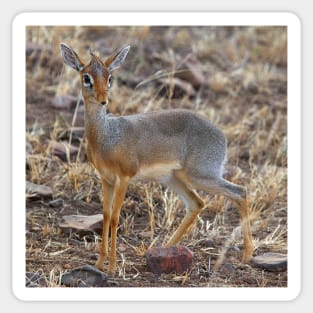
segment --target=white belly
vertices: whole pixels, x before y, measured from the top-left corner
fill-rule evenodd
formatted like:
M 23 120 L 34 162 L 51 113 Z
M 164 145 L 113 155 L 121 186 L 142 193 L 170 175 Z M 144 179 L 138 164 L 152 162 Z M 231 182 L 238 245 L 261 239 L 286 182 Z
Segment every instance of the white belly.
M 174 170 L 178 170 L 182 168 L 180 164 L 177 162 L 170 162 L 172 163 L 166 162 L 168 163 L 156 163 L 149 165 L 145 165 L 141 166 L 139 172 L 131 179 L 135 181 L 140 180 L 158 181 L 159 182 L 164 183 L 168 182 L 171 177 Z

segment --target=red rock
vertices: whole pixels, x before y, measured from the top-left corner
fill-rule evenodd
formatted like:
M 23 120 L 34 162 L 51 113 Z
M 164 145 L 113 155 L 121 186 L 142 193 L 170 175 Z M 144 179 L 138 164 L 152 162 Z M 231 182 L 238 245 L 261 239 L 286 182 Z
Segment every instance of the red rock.
M 147 250 L 146 255 L 148 269 L 155 274 L 159 275 L 163 273 L 165 274 L 172 273 L 181 274 L 185 272 L 191 268 L 192 262 L 193 253 L 185 246 L 179 245 L 180 246 L 166 247 L 152 248 Z

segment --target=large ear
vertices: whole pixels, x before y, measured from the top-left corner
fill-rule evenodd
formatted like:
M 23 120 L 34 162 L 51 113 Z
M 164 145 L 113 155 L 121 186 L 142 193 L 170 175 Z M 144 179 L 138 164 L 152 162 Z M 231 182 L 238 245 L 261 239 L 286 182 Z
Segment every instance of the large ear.
M 67 65 L 71 67 L 77 71 L 82 71 L 84 67 L 84 65 L 80 60 L 78 56 L 74 50 L 70 47 L 67 45 L 63 43 L 61 43 L 60 46 L 61 55 L 62 55 L 64 61 Z
M 130 47 L 131 46 L 126 46 L 116 53 L 112 55 L 104 62 L 107 67 L 108 67 L 110 71 L 112 71 L 118 68 L 124 61 L 129 51 Z

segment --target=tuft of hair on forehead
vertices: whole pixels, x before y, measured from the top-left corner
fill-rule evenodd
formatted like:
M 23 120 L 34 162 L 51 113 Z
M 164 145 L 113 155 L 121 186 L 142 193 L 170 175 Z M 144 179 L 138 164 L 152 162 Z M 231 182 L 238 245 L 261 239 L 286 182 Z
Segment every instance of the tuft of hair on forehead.
M 91 59 L 88 66 L 89 66 L 95 71 L 103 71 L 105 67 L 106 68 L 111 72 L 120 67 L 120 66 L 124 61 L 129 51 L 130 47 L 131 46 L 127 46 L 123 48 L 119 50 L 118 50 L 105 59 L 101 59 L 99 55 L 92 50 L 90 46 L 89 51 L 89 53 L 91 57 Z
M 93 49 L 92 51 L 91 47 L 89 47 L 89 51 L 88 49 L 90 56 L 93 56 L 94 54 Z
M 95 57 L 94 56 L 99 58 L 98 53 L 97 53 L 90 47 L 89 46 L 89 50 L 88 50 L 91 57 Z
M 104 67 L 106 67 L 104 63 L 101 59 L 95 52 L 90 49 L 89 48 L 89 53 L 91 57 L 89 64 L 89 65 L 94 71 L 98 71 L 102 69 Z

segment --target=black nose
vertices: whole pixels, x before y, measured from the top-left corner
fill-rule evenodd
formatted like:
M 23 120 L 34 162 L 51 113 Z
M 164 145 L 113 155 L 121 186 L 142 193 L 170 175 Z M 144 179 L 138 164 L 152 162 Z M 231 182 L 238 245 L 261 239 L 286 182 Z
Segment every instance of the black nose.
M 103 105 L 107 105 L 108 103 L 107 99 L 106 101 L 101 101 L 102 106 Z

